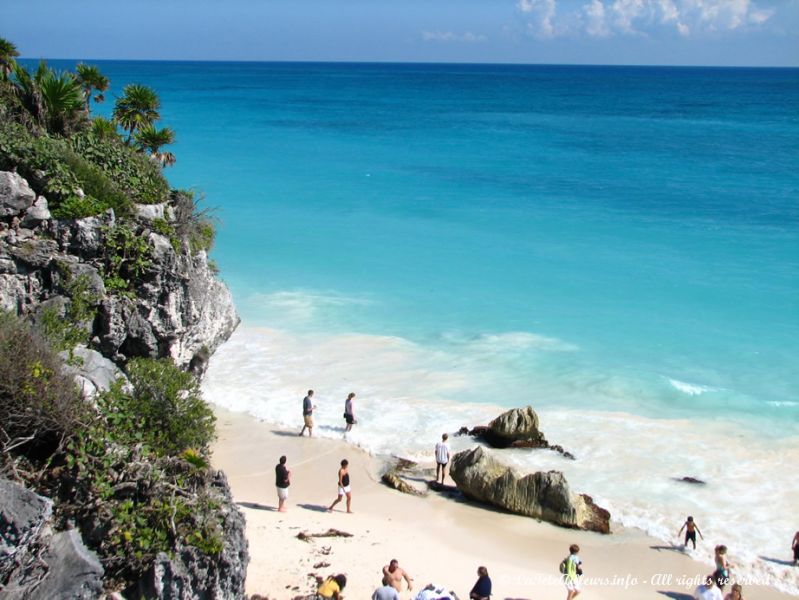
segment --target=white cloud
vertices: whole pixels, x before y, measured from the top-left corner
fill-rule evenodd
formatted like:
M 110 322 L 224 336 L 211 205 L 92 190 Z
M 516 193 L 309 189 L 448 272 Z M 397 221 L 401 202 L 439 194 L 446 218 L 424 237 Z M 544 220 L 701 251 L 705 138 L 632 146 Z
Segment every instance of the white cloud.
M 773 16 L 774 10 L 757 6 L 758 0 L 590 0 L 580 6 L 563 0 L 517 0 L 516 7 L 527 20 L 527 30 L 534 36 L 546 38 L 581 31 L 593 37 L 607 37 L 613 35 L 647 35 L 661 29 L 674 31 L 683 36 L 695 35 L 705 32 L 722 32 L 762 26 Z M 569 26 L 577 22 L 580 27 Z
M 527 14 L 531 19 L 527 25 L 528 31 L 538 37 L 548 38 L 557 35 L 555 24 L 557 9 L 557 0 L 517 0 L 517 7 L 521 12 Z
M 426 41 L 445 42 L 455 42 L 474 43 L 483 42 L 487 40 L 486 36 L 482 34 L 476 34 L 469 31 L 459 34 L 449 31 L 422 31 L 422 39 Z

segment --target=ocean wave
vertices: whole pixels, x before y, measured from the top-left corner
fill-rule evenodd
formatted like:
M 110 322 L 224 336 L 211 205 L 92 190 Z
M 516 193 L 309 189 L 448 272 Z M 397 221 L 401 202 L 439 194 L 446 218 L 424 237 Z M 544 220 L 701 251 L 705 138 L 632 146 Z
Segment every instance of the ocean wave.
M 690 420 L 639 417 L 630 413 L 575 409 L 567 397 L 555 406 L 536 407 L 548 439 L 574 453 L 578 459 L 570 462 L 554 452 L 503 451 L 503 458 L 523 470 L 562 470 L 575 491 L 588 493 L 610 510 L 616 523 L 641 529 L 667 543 L 676 543 L 675 534 L 688 514 L 694 515 L 707 539 L 691 557 L 712 565 L 712 547 L 719 542 L 727 545 L 739 574 L 752 577 L 768 575 L 781 590 L 799 594 L 799 571 L 762 558 L 785 555 L 790 540 L 785 540 L 785 515 L 791 515 L 799 490 L 799 481 L 786 475 L 784 465 L 799 463 L 799 437 L 763 438 L 740 423 L 718 419 L 699 425 Z M 342 413 L 345 394 L 355 391 L 358 424 L 345 439 L 373 454 L 405 456 L 419 461 L 432 460 L 432 448 L 442 433 L 486 422 L 510 405 L 519 406 L 535 401 L 516 388 L 509 391 L 497 381 L 483 359 L 470 360 L 397 337 L 356 334 L 310 334 L 243 327 L 213 357 L 202 387 L 209 402 L 290 428 L 301 428 L 300 403 L 307 388 L 316 389 L 316 436 L 340 439 L 344 435 Z M 464 450 L 474 443 L 469 437 L 452 437 L 454 451 Z M 707 486 L 693 486 L 677 480 L 688 475 L 707 481 Z M 572 393 L 592 396 L 591 387 L 585 384 Z M 600 398 L 608 392 L 598 376 Z M 470 344 L 448 347 L 467 352 Z M 677 382 L 707 392 L 707 387 Z
M 714 392 L 719 391 L 719 388 L 686 382 L 670 378 L 668 380 L 672 387 L 679 391 L 691 396 L 697 396 L 709 392 Z

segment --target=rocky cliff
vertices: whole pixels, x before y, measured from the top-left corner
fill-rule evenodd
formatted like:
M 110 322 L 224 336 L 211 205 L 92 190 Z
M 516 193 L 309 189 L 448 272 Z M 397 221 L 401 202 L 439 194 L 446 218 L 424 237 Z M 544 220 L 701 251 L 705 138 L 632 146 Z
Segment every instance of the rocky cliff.
M 124 255 L 131 250 L 118 241 L 116 255 L 109 252 L 109 234 L 118 222 L 112 209 L 100 216 L 64 221 L 51 218 L 46 199 L 36 195 L 26 181 L 14 172 L 0 172 L 0 308 L 25 316 L 49 307 L 63 314 L 70 301 L 67 291 L 69 282 L 81 277 L 87 282 L 98 309 L 92 321 L 86 324 L 91 347 L 119 365 L 132 356 L 162 357 L 170 355 L 178 366 L 202 373 L 212 352 L 232 334 L 239 321 L 228 288 L 214 276 L 205 251 L 190 252 L 189 241 L 178 236 L 179 224 L 173 221 L 175 209 L 168 204 L 137 206 L 131 231 L 140 240 L 146 241 L 146 257 Z M 109 293 L 106 283 L 110 271 L 138 259 L 136 279 L 121 293 Z M 173 237 L 160 232 L 177 232 Z
M 134 205 L 132 213 L 120 218 L 110 209 L 98 216 L 69 220 L 53 219 L 46 198 L 36 194 L 26 180 L 13 172 L 0 172 L 0 308 L 62 332 L 64 353 L 69 359 L 65 368 L 75 377 L 88 397 L 109 387 L 132 357 L 171 358 L 177 366 L 201 376 L 213 351 L 231 335 L 239 322 L 229 290 L 217 277 L 204 249 L 192 243 L 191 198 L 173 193 L 170 201 L 159 205 Z M 56 532 L 52 501 L 0 478 L 0 596 L 12 598 L 101 598 L 106 584 L 101 563 L 86 546 L 98 542 L 74 528 Z M 223 473 L 210 471 L 203 494 L 216 509 L 222 543 L 220 550 L 208 553 L 183 543 L 171 554 L 159 553 L 150 570 L 124 597 L 188 600 L 231 600 L 243 598 L 248 553 L 244 530 L 244 518 L 233 501 Z

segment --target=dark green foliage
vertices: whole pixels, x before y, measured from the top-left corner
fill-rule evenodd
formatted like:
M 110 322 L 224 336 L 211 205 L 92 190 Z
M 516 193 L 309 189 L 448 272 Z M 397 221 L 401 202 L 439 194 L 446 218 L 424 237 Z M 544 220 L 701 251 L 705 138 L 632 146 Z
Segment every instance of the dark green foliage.
M 213 246 L 216 230 L 215 224 L 216 220 L 213 216 L 213 209 L 202 206 L 202 198 L 198 198 L 193 191 L 175 190 L 172 194 L 172 204 L 175 210 L 176 228 L 179 234 L 187 238 L 192 253 L 203 251 L 208 252 Z
M 198 380 L 191 374 L 180 370 L 168 359 L 159 360 L 136 358 L 128 362 L 127 373 L 134 388 L 133 392 L 126 392 L 122 386 L 117 386 L 103 396 L 102 405 L 114 427 L 114 436 L 120 441 L 127 443 L 144 443 L 158 455 L 176 455 L 188 449 L 194 449 L 201 453 L 205 453 L 214 437 L 215 416 L 202 398 Z
M 118 223 L 104 229 L 105 241 L 104 271 L 106 288 L 111 292 L 118 290 L 132 290 L 136 281 L 148 270 L 151 264 L 150 256 L 151 250 L 148 239 L 126 223 Z
M 67 438 L 73 435 L 88 418 L 87 408 L 71 378 L 62 373 L 60 359 L 44 338 L 16 316 L 6 313 L 0 313 L 0 450 L 4 454 L 21 445 L 30 448 L 49 448 L 51 452 Z
M 125 216 L 131 212 L 131 203 L 129 198 L 107 174 L 99 167 L 71 151 L 64 155 L 65 162 L 77 179 L 85 195 L 97 200 L 97 206 L 102 208 L 101 212 L 109 208 L 113 208 L 117 216 Z M 90 214 L 99 214 L 95 212 Z
M 75 152 L 98 167 L 116 183 L 134 202 L 142 204 L 152 204 L 166 201 L 169 196 L 169 186 L 162 174 L 159 166 L 147 156 L 126 145 L 116 136 L 97 135 L 90 132 L 71 137 L 70 143 Z
M 70 301 L 66 308 L 66 314 L 61 315 L 55 309 L 49 308 L 43 310 L 37 319 L 38 327 L 56 350 L 69 352 L 71 361 L 73 351 L 76 345 L 87 343 L 91 330 L 91 326 L 96 313 L 96 306 L 100 299 L 92 290 L 87 275 L 82 275 L 74 278 L 66 271 L 67 282 L 65 286 L 65 292 L 70 297 Z

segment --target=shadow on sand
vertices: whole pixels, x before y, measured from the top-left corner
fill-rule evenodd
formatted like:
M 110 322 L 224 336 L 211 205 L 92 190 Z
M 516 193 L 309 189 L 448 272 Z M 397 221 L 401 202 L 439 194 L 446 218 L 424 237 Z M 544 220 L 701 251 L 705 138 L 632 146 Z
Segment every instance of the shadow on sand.
M 793 561 L 760 555 L 759 558 L 766 561 L 786 566 L 793 566 L 794 562 Z
M 257 503 L 249 502 L 237 502 L 236 505 L 246 508 L 257 510 L 272 511 L 276 511 L 275 507 L 265 505 Z
M 658 590 L 658 593 L 664 596 L 673 600 L 694 600 L 694 596 L 690 594 L 678 592 L 666 591 Z
M 653 545 L 648 548 L 658 551 L 670 551 L 685 555 L 686 555 L 686 551 L 684 547 L 680 546 L 672 545 Z
M 297 506 L 304 509 L 313 511 L 318 512 L 328 512 L 328 507 L 324 505 L 312 504 L 298 504 Z

